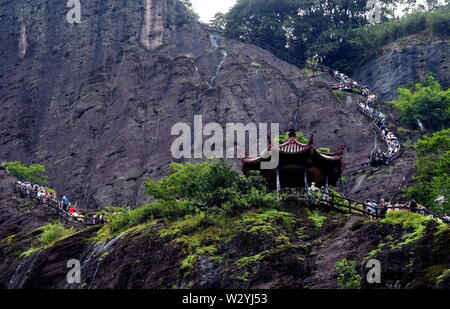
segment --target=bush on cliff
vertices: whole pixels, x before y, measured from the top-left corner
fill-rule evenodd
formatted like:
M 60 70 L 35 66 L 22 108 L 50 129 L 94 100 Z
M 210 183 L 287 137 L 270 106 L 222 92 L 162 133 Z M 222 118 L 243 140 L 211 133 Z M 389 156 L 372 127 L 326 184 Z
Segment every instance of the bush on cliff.
M 75 233 L 75 229 L 73 228 L 66 229 L 62 224 L 58 222 L 58 223 L 51 224 L 38 228 L 37 231 L 42 231 L 38 238 L 34 242 L 32 248 L 31 248 L 23 253 L 22 256 L 28 256 L 35 252 L 48 248 L 54 245 L 55 243 L 72 235 Z
M 362 278 L 358 273 L 354 267 L 357 261 L 350 261 L 346 259 L 341 260 L 336 262 L 336 270 L 338 273 L 338 289 L 356 289 L 360 288 L 361 284 Z
M 187 215 L 192 213 L 192 211 L 189 207 L 188 203 L 184 201 L 168 201 L 164 202 L 155 202 L 130 211 L 124 211 L 110 217 L 110 222 L 101 229 L 101 238 L 106 238 L 131 228 L 156 219 L 166 219 L 175 220 L 183 218 Z
M 406 88 L 398 88 L 399 98 L 397 101 L 393 101 L 392 103 L 401 114 L 401 119 L 405 124 L 414 129 L 420 129 L 419 121 L 428 130 L 436 131 L 445 129 L 450 127 L 450 88 L 446 90 L 442 90 L 438 81 L 431 75 L 430 75 L 421 83 L 416 84 L 413 90 Z
M 173 163 L 170 167 L 170 171 L 168 176 L 158 181 L 146 180 L 147 194 L 156 199 L 156 201 L 134 210 L 128 211 L 122 211 L 110 218 L 110 223 L 104 226 L 100 233 L 100 238 L 108 238 L 131 228 L 159 219 L 164 219 L 175 221 L 184 219 L 193 222 L 200 218 L 203 223 L 202 216 L 219 218 L 236 216 L 248 210 L 255 209 L 272 209 L 278 207 L 277 196 L 268 192 L 264 179 L 258 173 L 253 173 L 247 177 L 242 176 L 232 169 L 231 165 L 224 160 L 209 160 L 195 165 L 190 163 L 180 164 Z
M 420 203 L 428 207 L 438 214 L 450 213 L 450 177 L 449 173 L 450 169 L 450 128 L 436 133 L 429 137 L 425 137 L 417 142 L 415 146 L 417 153 L 417 158 L 415 168 L 416 172 L 413 178 L 417 181 L 417 185 L 407 189 L 406 196 L 410 198 L 414 198 Z
M 23 163 L 19 162 L 7 162 L 5 165 L 7 172 L 11 175 L 17 178 L 22 181 L 28 181 L 31 183 L 42 184 L 46 184 L 47 182 L 46 180 L 47 176 L 41 175 L 46 172 L 45 166 L 41 165 L 31 165 L 27 167 Z
M 296 132 L 296 137 L 299 142 L 304 144 L 308 144 L 308 139 L 300 132 Z M 282 144 L 288 141 L 289 136 L 289 132 L 286 132 L 285 134 L 278 136 L 279 145 L 280 144 Z
M 411 232 L 402 236 L 401 240 L 391 244 L 391 249 L 396 249 L 408 244 L 414 243 L 421 239 L 423 236 L 428 222 L 433 221 L 433 219 L 428 218 L 419 214 L 413 213 L 403 210 L 402 211 L 390 212 L 385 216 L 387 217 L 379 221 L 383 224 L 398 225 L 402 226 L 406 230 L 410 230 Z
M 217 160 L 213 161 L 208 161 L 198 164 L 184 163 L 186 164 L 171 164 L 169 176 L 159 181 L 151 181 L 149 178 L 145 184 L 148 194 L 160 202 L 177 201 L 183 200 L 188 202 L 192 209 L 201 210 L 203 211 L 216 209 L 229 215 L 236 215 L 248 209 L 257 208 L 272 208 L 277 207 L 276 198 L 274 194 L 268 192 L 265 184 L 265 180 L 258 174 L 254 173 L 248 177 L 240 176 L 237 172 L 233 170 L 230 164 L 224 160 Z

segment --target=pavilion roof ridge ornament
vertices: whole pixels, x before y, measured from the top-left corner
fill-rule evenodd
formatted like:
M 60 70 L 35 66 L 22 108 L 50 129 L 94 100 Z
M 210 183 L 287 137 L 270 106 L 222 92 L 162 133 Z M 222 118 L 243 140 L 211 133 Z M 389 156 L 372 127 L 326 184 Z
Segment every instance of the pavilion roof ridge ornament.
M 304 147 L 308 146 L 308 144 L 304 144 L 298 141 L 299 140 L 295 137 L 289 137 L 287 141 L 283 143 L 278 145 L 280 147 L 287 145 L 293 144 L 297 144 Z
M 346 144 L 343 144 L 338 147 L 332 150 L 332 153 L 334 153 L 338 155 L 342 155 L 344 154 L 344 150 L 348 147 L 347 146 Z

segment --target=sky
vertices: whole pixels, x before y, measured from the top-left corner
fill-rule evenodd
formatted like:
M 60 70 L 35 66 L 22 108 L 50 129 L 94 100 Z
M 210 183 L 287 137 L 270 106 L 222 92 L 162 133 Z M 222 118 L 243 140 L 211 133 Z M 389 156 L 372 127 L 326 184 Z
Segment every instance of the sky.
M 201 21 L 208 23 L 214 16 L 218 12 L 226 13 L 236 2 L 236 0 L 191 0 L 195 10 L 200 16 Z

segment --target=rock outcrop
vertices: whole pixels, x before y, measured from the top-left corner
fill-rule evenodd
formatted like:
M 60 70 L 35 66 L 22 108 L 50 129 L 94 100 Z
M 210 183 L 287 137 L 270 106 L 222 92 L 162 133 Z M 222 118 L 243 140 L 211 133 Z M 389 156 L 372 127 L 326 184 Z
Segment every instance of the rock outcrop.
M 385 101 L 391 101 L 397 98 L 398 94 L 396 90 L 400 87 L 411 86 L 423 80 L 430 73 L 434 74 L 441 84 L 444 89 L 450 86 L 450 56 L 449 41 L 441 39 L 424 39 L 416 35 L 395 42 L 389 45 L 367 59 L 358 67 L 353 75 L 354 79 L 359 81 L 369 86 L 380 95 L 380 98 Z
M 64 1 L 53 3 L 27 0 L 3 2 L 0 23 L 0 159 L 42 164 L 46 165 L 51 186 L 87 207 L 97 208 L 110 205 L 137 206 L 147 201 L 142 184 L 142 177 L 158 178 L 165 174 L 168 163 L 173 161 L 170 151 L 171 142 L 177 137 L 170 135 L 172 125 L 182 122 L 192 125 L 194 114 L 202 114 L 205 123 L 214 121 L 222 125 L 231 122 L 279 122 L 284 132 L 294 126 L 308 136 L 312 134 L 317 145 L 331 148 L 347 144 L 346 162 L 364 162 L 373 147 L 373 134 L 366 119 L 356 111 L 356 107 L 339 102 L 326 84 L 310 81 L 299 69 L 280 60 L 270 53 L 255 46 L 225 39 L 218 34 L 210 33 L 189 15 L 182 4 L 176 0 L 145 0 L 120 3 L 112 0 L 82 1 L 81 24 L 69 24 L 64 16 L 68 11 Z

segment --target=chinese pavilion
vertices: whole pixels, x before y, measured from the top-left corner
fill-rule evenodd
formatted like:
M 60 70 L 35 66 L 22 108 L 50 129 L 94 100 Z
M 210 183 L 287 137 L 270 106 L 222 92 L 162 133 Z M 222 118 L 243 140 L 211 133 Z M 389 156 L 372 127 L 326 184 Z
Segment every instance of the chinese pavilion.
M 269 146 L 269 150 L 264 154 L 254 158 L 245 158 L 242 160 L 243 164 L 243 172 L 247 177 L 251 171 L 255 170 L 260 171 L 262 175 L 266 179 L 270 189 L 279 191 L 283 188 L 305 188 L 313 182 L 318 186 L 335 186 L 340 178 L 343 167 L 343 148 L 333 153 L 326 153 L 318 151 L 314 146 L 312 136 L 308 144 L 301 144 L 296 137 L 295 130 L 290 130 L 288 141 L 278 146 Z M 275 151 L 279 153 L 279 163 L 277 168 L 273 169 L 261 169 L 261 161 L 270 161 L 272 155 Z

